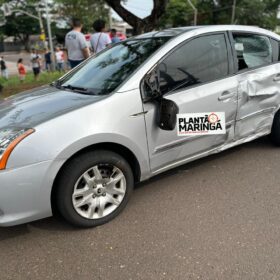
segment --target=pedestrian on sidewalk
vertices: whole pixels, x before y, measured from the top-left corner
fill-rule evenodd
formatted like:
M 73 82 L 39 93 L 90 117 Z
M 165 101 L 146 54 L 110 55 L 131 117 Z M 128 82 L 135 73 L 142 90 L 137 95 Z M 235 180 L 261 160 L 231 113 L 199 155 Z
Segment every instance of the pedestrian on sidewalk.
M 8 75 L 8 71 L 6 63 L 3 56 L 1 56 L 0 61 L 1 72 L 1 76 L 8 80 L 9 76 Z
M 41 64 L 41 56 L 38 51 L 39 50 L 32 49 L 31 58 L 32 67 L 34 75 L 35 80 L 37 80 L 39 76 L 40 72 Z
M 113 44 L 120 42 L 121 40 L 117 35 L 117 30 L 115 29 L 111 29 L 111 40 Z
M 49 72 L 51 71 L 52 63 L 51 56 L 51 52 L 46 48 L 45 47 L 45 52 L 44 56 L 45 62 L 45 70 Z
M 101 51 L 107 47 L 108 45 L 112 43 L 110 36 L 106 33 L 105 34 L 105 30 L 106 22 L 105 21 L 100 19 L 101 20 L 97 20 L 93 23 L 93 27 L 96 32 L 97 33 L 92 34 L 90 41 L 91 45 L 91 48 L 93 53 L 97 53 Z
M 60 71 L 58 72 L 64 71 L 64 52 L 58 47 L 56 47 L 55 55 L 56 59 L 57 70 Z
M 65 45 L 67 50 L 68 58 L 71 68 L 75 67 L 88 58 L 90 54 L 89 51 L 85 37 L 85 35 L 81 32 L 82 28 L 82 24 L 80 20 L 78 19 L 74 19 L 73 22 L 72 27 L 73 25 L 73 30 L 67 33 L 65 39 Z
M 26 73 L 26 69 L 24 65 L 23 64 L 23 60 L 24 59 L 20 58 L 17 63 L 18 70 L 20 82 L 23 83 L 24 79 L 25 81 Z

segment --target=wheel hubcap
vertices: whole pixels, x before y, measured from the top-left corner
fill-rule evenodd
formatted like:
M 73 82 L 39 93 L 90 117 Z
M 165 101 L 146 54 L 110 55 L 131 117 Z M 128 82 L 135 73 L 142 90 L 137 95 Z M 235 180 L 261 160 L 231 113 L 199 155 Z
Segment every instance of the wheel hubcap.
M 72 196 L 72 200 L 73 206 L 76 212 L 83 217 L 89 219 L 99 219 L 108 215 L 118 208 L 124 198 L 126 191 L 126 181 L 123 173 L 117 166 L 101 164 L 88 169 L 76 182 Z

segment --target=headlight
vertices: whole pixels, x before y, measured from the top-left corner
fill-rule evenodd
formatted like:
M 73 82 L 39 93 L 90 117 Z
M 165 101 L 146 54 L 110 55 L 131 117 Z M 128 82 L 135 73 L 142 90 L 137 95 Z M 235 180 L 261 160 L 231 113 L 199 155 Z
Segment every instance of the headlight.
M 13 128 L 9 128 L 1 130 L 0 131 L 0 170 L 6 169 L 6 165 L 10 155 L 15 147 L 19 143 L 26 137 L 35 131 L 34 129 Z

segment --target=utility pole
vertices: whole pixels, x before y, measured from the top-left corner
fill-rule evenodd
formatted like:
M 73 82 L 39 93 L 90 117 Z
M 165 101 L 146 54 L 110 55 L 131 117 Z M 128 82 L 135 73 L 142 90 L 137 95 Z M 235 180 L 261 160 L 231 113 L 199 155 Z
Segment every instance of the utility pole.
M 194 25 L 197 25 L 197 18 L 198 10 L 197 9 L 191 1 L 192 0 L 188 0 L 188 2 L 191 7 L 194 11 Z
M 44 47 L 46 47 L 46 34 L 45 32 L 43 23 L 41 13 L 39 8 L 38 10 L 38 16 L 40 28 L 40 32 L 41 32 L 40 38 L 43 42 Z
M 49 13 L 48 0 L 44 0 L 45 7 L 46 13 L 46 17 L 48 32 L 49 41 L 49 45 L 51 53 L 53 63 L 52 64 L 52 70 L 56 69 L 55 68 L 55 65 L 54 50 L 52 38 L 51 27 L 49 15 Z
M 234 24 L 235 20 L 236 5 L 236 0 L 233 0 L 232 13 L 231 24 Z

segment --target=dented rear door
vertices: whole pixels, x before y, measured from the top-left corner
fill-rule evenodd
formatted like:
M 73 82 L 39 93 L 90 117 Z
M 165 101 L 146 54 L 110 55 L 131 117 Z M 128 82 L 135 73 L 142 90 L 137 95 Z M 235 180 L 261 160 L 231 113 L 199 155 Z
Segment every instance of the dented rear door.
M 280 104 L 280 64 L 274 58 L 273 49 L 271 43 L 271 39 L 265 35 L 259 34 L 237 32 L 232 34 L 232 40 L 234 47 L 236 62 L 236 66 L 238 74 L 237 77 L 239 85 L 238 88 L 238 107 L 236 121 L 235 136 L 235 140 L 248 140 L 270 133 L 274 115 Z

